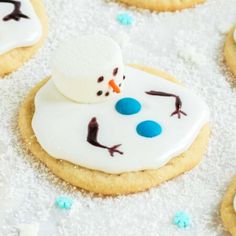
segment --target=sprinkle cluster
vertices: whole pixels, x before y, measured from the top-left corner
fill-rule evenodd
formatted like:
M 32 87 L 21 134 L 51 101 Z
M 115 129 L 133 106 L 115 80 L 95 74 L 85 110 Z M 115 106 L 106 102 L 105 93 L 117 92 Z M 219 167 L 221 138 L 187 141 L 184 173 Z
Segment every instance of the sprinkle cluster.
M 117 15 L 117 18 L 116 18 L 119 23 L 123 25 L 132 25 L 133 23 L 133 17 L 127 13 L 121 13 Z
M 64 196 L 60 196 L 56 198 L 55 204 L 61 209 L 71 209 L 73 202 L 73 200 L 69 197 Z
M 174 217 L 173 220 L 173 224 L 174 224 L 179 228 L 186 228 L 190 226 L 190 221 L 191 223 L 190 216 L 185 212 L 179 211 L 181 212 L 177 212 Z

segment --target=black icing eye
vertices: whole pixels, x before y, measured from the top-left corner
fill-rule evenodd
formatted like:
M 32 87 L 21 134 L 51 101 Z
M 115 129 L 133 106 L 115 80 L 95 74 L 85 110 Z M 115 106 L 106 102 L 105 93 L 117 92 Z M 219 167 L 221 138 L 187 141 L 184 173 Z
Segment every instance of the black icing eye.
M 101 96 L 103 93 L 101 90 L 97 92 L 97 96 Z
M 116 76 L 118 72 L 118 68 L 115 68 L 113 71 L 113 76 Z
M 123 79 L 124 81 L 126 78 L 124 74 Z
M 120 82 L 119 86 L 120 88 L 122 84 Z
M 98 78 L 97 82 L 100 83 L 104 80 L 104 77 L 102 76 Z
M 106 91 L 105 96 L 109 96 L 109 92 L 107 92 Z

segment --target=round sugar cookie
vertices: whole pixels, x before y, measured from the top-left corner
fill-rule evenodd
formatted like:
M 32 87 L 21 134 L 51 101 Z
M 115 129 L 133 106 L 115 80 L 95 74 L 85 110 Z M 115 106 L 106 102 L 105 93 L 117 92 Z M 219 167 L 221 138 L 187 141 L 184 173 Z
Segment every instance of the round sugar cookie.
M 183 173 L 190 170 L 200 162 L 203 156 L 207 146 L 210 133 L 210 130 L 208 124 L 204 126 L 197 137 L 194 142 L 188 150 L 180 155 L 174 158 L 161 168 L 134 172 L 128 172 L 120 174 L 110 174 L 99 171 L 89 169 L 61 160 L 57 160 L 46 153 L 37 141 L 31 125 L 33 114 L 34 116 L 34 99 L 37 92 L 49 79 L 45 79 L 33 88 L 21 106 L 19 113 L 19 125 L 20 131 L 24 144 L 29 151 L 40 160 L 47 165 L 47 166 L 54 174 L 73 185 L 95 193 L 106 195 L 113 195 L 128 194 L 147 190 L 152 187 L 154 187 Z M 171 76 L 163 72 L 150 68 L 137 65 L 132 65 L 133 67 L 151 74 L 162 77 L 177 84 L 179 82 Z
M 233 74 L 235 77 L 236 75 L 236 35 L 235 30 L 236 32 L 236 26 L 234 26 L 229 32 L 227 36 L 226 41 L 224 47 L 224 55 L 226 63 L 230 70 Z
M 223 198 L 221 206 L 221 216 L 225 229 L 230 232 L 233 236 L 236 236 L 236 212 L 234 208 L 234 199 L 236 195 L 236 175 L 235 175 L 228 189 Z
M 38 39 L 36 43 L 32 43 L 33 38 L 37 32 L 36 32 L 27 39 L 25 43 L 24 41 L 20 42 L 25 46 L 16 46 L 17 42 L 14 48 L 14 42 L 7 42 L 6 47 L 10 49 L 2 52 L 0 47 L 0 76 L 6 75 L 14 71 L 24 64 L 28 60 L 29 60 L 31 56 L 37 52 L 37 51 L 42 45 L 47 35 L 48 29 L 48 24 L 47 20 L 46 11 L 43 4 L 41 0 L 24 0 L 22 1 L 18 1 L 22 4 L 24 2 L 23 6 L 27 5 L 27 10 L 32 11 L 28 5 L 30 2 L 33 8 L 33 12 L 36 16 L 40 22 L 41 26 L 40 38 Z M 20 8 L 21 12 L 26 17 L 21 17 L 17 19 L 12 18 L 7 20 L 5 18 L 8 16 L 1 15 L 1 23 L 7 24 L 8 29 L 14 26 L 14 24 L 18 24 L 17 29 L 19 29 L 19 37 L 14 36 L 14 33 L 11 32 L 11 36 L 18 40 L 22 35 L 21 30 L 22 32 L 22 24 L 24 24 L 23 28 L 24 27 L 30 27 L 29 23 L 31 19 L 24 10 Z M 12 8 L 12 4 L 6 4 L 10 2 L 0 1 L 0 4 L 7 8 L 7 12 Z M 30 41 L 32 46 L 28 46 Z M 9 28 L 8 23 L 10 26 Z M 15 2 L 17 1 L 12 1 Z M 34 19 L 35 21 L 35 16 Z
M 197 4 L 203 3 L 206 1 L 204 0 L 116 0 L 123 3 L 124 3 L 128 5 L 133 6 L 140 8 L 148 9 L 152 11 L 162 12 L 163 11 L 175 11 L 193 7 Z

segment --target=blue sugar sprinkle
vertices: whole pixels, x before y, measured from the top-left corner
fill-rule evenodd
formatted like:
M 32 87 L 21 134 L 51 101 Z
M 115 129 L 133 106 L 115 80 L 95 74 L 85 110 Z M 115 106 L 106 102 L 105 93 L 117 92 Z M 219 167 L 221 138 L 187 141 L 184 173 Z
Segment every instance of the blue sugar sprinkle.
M 116 18 L 119 23 L 123 25 L 131 25 L 133 22 L 133 17 L 127 13 L 121 13 L 119 14 L 118 14 Z
M 73 201 L 70 197 L 60 196 L 58 197 L 57 197 L 55 202 L 56 206 L 57 206 L 61 209 L 71 209 L 73 202 Z
M 115 108 L 117 112 L 123 115 L 130 115 L 137 114 L 141 109 L 141 105 L 138 100 L 137 100 L 133 98 L 127 97 L 128 98 L 123 98 L 121 99 L 116 103 Z
M 174 217 L 173 220 L 173 224 L 177 226 L 177 227 L 182 229 L 184 228 L 188 228 L 190 225 L 191 221 L 190 217 L 187 213 L 180 211 L 181 212 L 177 212 Z
M 139 123 L 136 129 L 137 133 L 141 136 L 148 138 L 152 138 L 158 136 L 162 133 L 162 128 L 159 123 L 156 122 L 151 120 L 147 120 L 140 123 Z

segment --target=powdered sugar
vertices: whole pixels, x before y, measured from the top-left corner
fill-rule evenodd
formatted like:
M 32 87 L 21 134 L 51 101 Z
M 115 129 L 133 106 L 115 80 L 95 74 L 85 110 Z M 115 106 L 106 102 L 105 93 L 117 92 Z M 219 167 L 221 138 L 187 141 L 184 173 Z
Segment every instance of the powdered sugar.
M 145 235 L 149 236 L 190 235 L 224 235 L 219 214 L 219 205 L 225 191 L 235 172 L 236 166 L 236 90 L 229 81 L 229 76 L 222 61 L 222 52 L 225 36 L 219 29 L 220 25 L 233 25 L 236 21 L 236 0 L 209 0 L 203 5 L 177 13 L 150 13 L 146 11 L 135 11 L 114 3 L 108 3 L 102 0 L 81 1 L 71 0 L 60 0 L 54 1 L 44 0 L 49 15 L 50 27 L 49 37 L 45 45 L 34 58 L 18 71 L 10 75 L 4 80 L 0 80 L 0 118 L 0 140 L 7 148 L 0 152 L 0 199 L 5 199 L 0 201 L 0 235 L 18 235 L 18 225 L 23 224 L 30 224 L 39 223 L 39 235 L 66 235 L 70 236 L 79 235 Z M 202 95 L 211 108 L 212 137 L 208 152 L 200 166 L 190 172 L 148 192 L 133 195 L 125 197 L 109 198 L 94 197 L 67 184 L 56 177 L 36 159 L 25 152 L 18 136 L 17 125 L 17 114 L 20 104 L 30 89 L 38 82 L 50 74 L 50 55 L 60 41 L 73 35 L 81 35 L 91 33 L 101 33 L 113 36 L 120 34 L 128 36 L 130 42 L 122 45 L 124 58 L 127 63 L 137 63 L 154 67 L 167 71 L 195 91 Z M 190 214 L 193 222 L 190 228 L 185 230 L 177 229 L 172 223 L 172 217 L 178 211 L 185 211 Z M 68 195 L 76 201 L 69 213 L 54 209 L 54 199 L 60 195 Z M 116 15 L 125 10 L 134 17 L 135 23 L 128 27 L 120 25 L 116 20 Z M 194 61 L 201 56 L 205 58 L 205 63 L 198 59 L 196 65 L 179 57 L 180 53 L 190 55 Z M 189 53 L 188 48 L 194 48 L 195 53 Z M 50 228 L 51 232 L 46 234 L 45 228 Z

